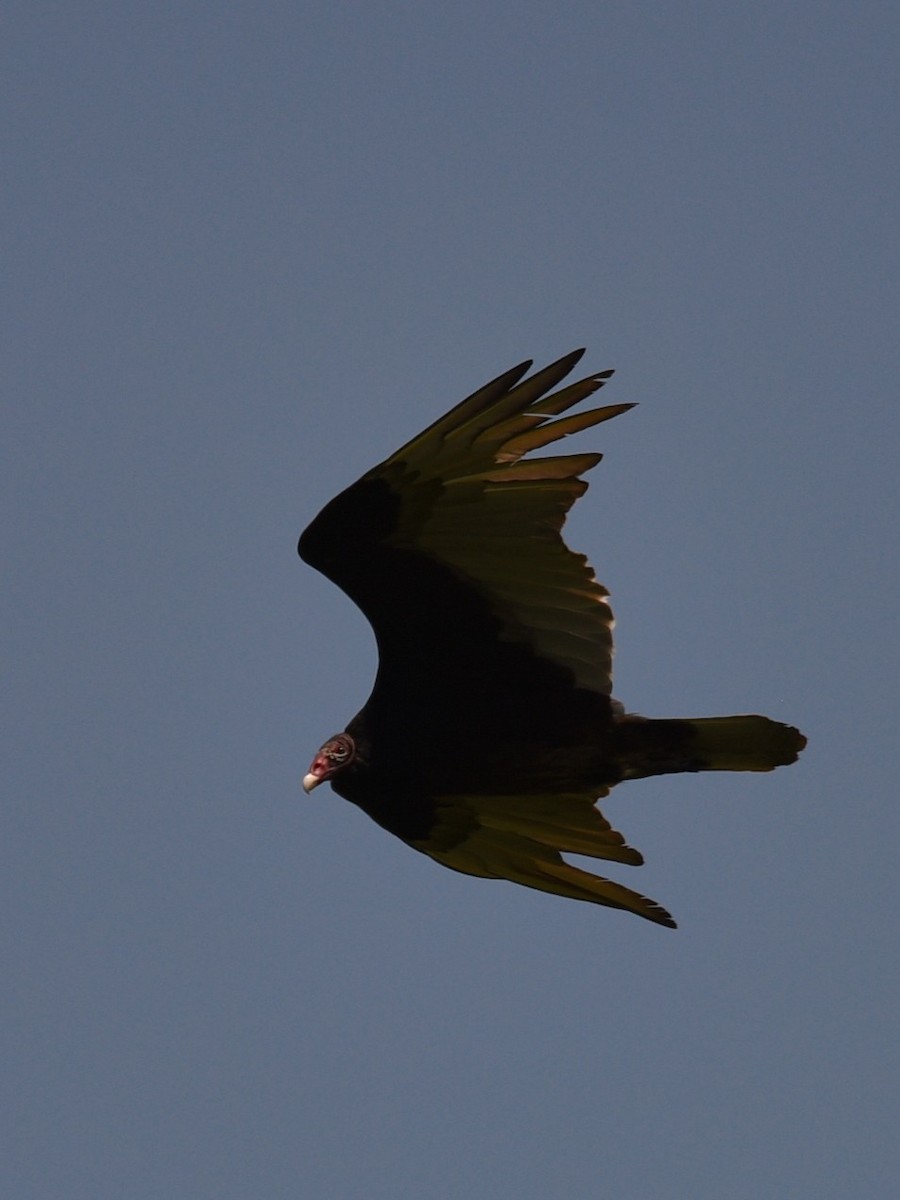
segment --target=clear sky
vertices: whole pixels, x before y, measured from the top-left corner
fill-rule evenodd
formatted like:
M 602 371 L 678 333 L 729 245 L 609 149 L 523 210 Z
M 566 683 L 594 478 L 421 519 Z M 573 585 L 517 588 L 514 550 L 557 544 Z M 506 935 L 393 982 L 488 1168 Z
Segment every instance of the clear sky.
M 663 1200 L 878 1200 L 897 1195 L 897 849 L 898 103 L 900 8 L 886 3 L 278 3 L 10 2 L 3 32 L 5 542 L 3 974 L 2 1195 L 23 1198 L 445 1200 L 449 1198 Z M 768 775 L 664 778 L 621 786 L 603 808 L 648 863 L 609 872 L 671 908 L 681 926 L 673 933 L 627 915 L 445 871 L 401 845 L 325 788 L 306 798 L 298 784 L 315 748 L 365 702 L 376 661 L 370 630 L 348 600 L 295 557 L 296 536 L 328 498 L 479 384 L 527 356 L 544 362 L 585 344 L 587 370 L 617 369 L 603 398 L 640 407 L 577 443 L 606 453 L 566 530 L 612 592 L 617 619 L 616 693 L 630 709 L 659 717 L 757 711 L 798 724 L 811 740 L 800 765 Z

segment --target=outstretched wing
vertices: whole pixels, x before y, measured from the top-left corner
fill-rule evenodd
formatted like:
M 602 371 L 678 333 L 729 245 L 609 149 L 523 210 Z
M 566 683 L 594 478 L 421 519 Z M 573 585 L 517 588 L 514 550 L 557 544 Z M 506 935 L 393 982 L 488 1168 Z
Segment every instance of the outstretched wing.
M 428 838 L 411 844 L 440 863 L 461 872 L 487 878 L 502 878 L 542 891 L 625 910 L 674 929 L 675 921 L 661 905 L 622 885 L 580 869 L 562 860 L 560 851 L 633 865 L 644 862 L 639 852 L 628 846 L 594 806 L 596 796 L 576 793 L 548 795 L 500 796 L 468 795 L 437 797 L 434 826 Z
M 559 534 L 567 511 L 588 485 L 578 477 L 602 458 L 597 452 L 525 459 L 526 454 L 627 411 L 630 403 L 604 407 L 553 420 L 600 388 L 613 372 L 605 370 L 553 392 L 582 356 L 580 349 L 523 380 L 532 363 L 527 361 L 484 386 L 329 503 L 300 537 L 300 556 L 344 589 L 372 622 L 379 648 L 379 673 L 373 700 L 388 690 L 395 697 L 423 689 L 429 678 L 446 695 L 465 686 L 488 702 L 502 725 L 504 698 L 531 693 L 550 701 L 555 683 L 608 698 L 611 691 L 612 619 L 605 588 L 596 580 L 584 557 L 567 549 Z M 525 650 L 514 661 L 493 651 L 501 646 Z

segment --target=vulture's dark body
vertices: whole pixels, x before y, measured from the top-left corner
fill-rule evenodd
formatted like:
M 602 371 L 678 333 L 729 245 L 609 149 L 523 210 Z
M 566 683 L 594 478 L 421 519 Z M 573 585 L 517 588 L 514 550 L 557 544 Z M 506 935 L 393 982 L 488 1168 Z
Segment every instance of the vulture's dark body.
M 619 886 L 566 865 L 557 852 L 569 850 L 636 864 L 642 860 L 592 807 L 619 780 L 666 772 L 723 768 L 761 770 L 793 760 L 804 739 L 795 730 L 760 717 L 652 721 L 626 716 L 610 695 L 611 612 L 583 557 L 566 550 L 558 533 L 567 509 L 586 486 L 576 475 L 596 463 L 598 455 L 526 460 L 520 445 L 550 443 L 579 423 L 597 424 L 630 406 L 616 406 L 545 425 L 547 414 L 563 411 L 604 383 L 608 372 L 550 395 L 545 394 L 581 355 L 573 355 L 517 386 L 528 363 L 484 388 L 326 506 L 300 538 L 299 554 L 345 591 L 365 613 L 375 632 L 380 663 L 371 697 L 346 729 L 355 744 L 352 761 L 321 769 L 336 790 L 388 830 L 447 865 L 472 874 L 506 877 L 531 886 L 638 912 L 663 924 L 673 923 L 664 909 Z
M 410 842 L 428 838 L 435 817 L 429 797 L 442 792 L 469 793 L 483 789 L 506 794 L 617 783 L 621 776 L 611 769 L 612 711 L 609 697 L 574 686 L 563 667 L 538 656 L 527 644 L 503 639 L 502 624 L 484 599 L 447 567 L 413 551 L 384 547 L 383 536 L 390 529 L 397 502 L 387 485 L 362 480 L 332 501 L 302 535 L 299 553 L 335 582 L 367 613 L 376 635 L 380 663 L 373 691 L 365 707 L 346 727 L 357 742 L 359 761 L 331 781 L 336 792 L 359 806 L 388 831 Z M 328 548 L 336 536 L 342 547 L 339 559 L 329 561 Z

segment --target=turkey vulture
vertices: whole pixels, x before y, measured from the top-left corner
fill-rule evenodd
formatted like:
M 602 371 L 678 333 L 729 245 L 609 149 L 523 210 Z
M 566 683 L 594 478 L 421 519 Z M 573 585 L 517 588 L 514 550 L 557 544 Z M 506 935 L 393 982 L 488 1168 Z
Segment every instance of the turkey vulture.
M 619 415 L 634 406 L 620 403 L 553 420 L 602 387 L 613 371 L 600 372 L 554 391 L 583 356 L 580 349 L 524 379 L 533 364 L 527 360 L 485 385 L 326 505 L 299 539 L 299 555 L 345 591 L 372 623 L 380 660 L 371 696 L 346 729 L 321 745 L 302 783 L 307 793 L 325 780 L 393 835 L 447 867 L 475 876 L 505 879 L 547 892 L 626 910 L 665 926 L 676 927 L 670 914 L 652 899 L 564 862 L 560 851 L 637 866 L 644 861 L 594 806 L 618 782 L 660 774 L 711 770 L 766 771 L 795 761 L 806 740 L 795 728 L 755 715 L 686 719 L 648 719 L 627 712 L 611 695 L 612 624 L 607 590 L 596 580 L 585 557 L 566 548 L 560 532 L 568 510 L 588 485 L 579 477 L 601 460 L 599 452 L 525 458 L 530 452 Z

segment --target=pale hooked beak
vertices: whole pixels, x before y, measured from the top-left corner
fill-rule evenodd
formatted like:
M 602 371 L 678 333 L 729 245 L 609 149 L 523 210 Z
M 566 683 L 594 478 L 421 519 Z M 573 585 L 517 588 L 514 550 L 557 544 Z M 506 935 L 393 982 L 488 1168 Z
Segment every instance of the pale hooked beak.
M 311 791 L 323 781 L 323 776 L 310 772 L 302 779 L 302 787 L 305 793 L 309 794 Z

